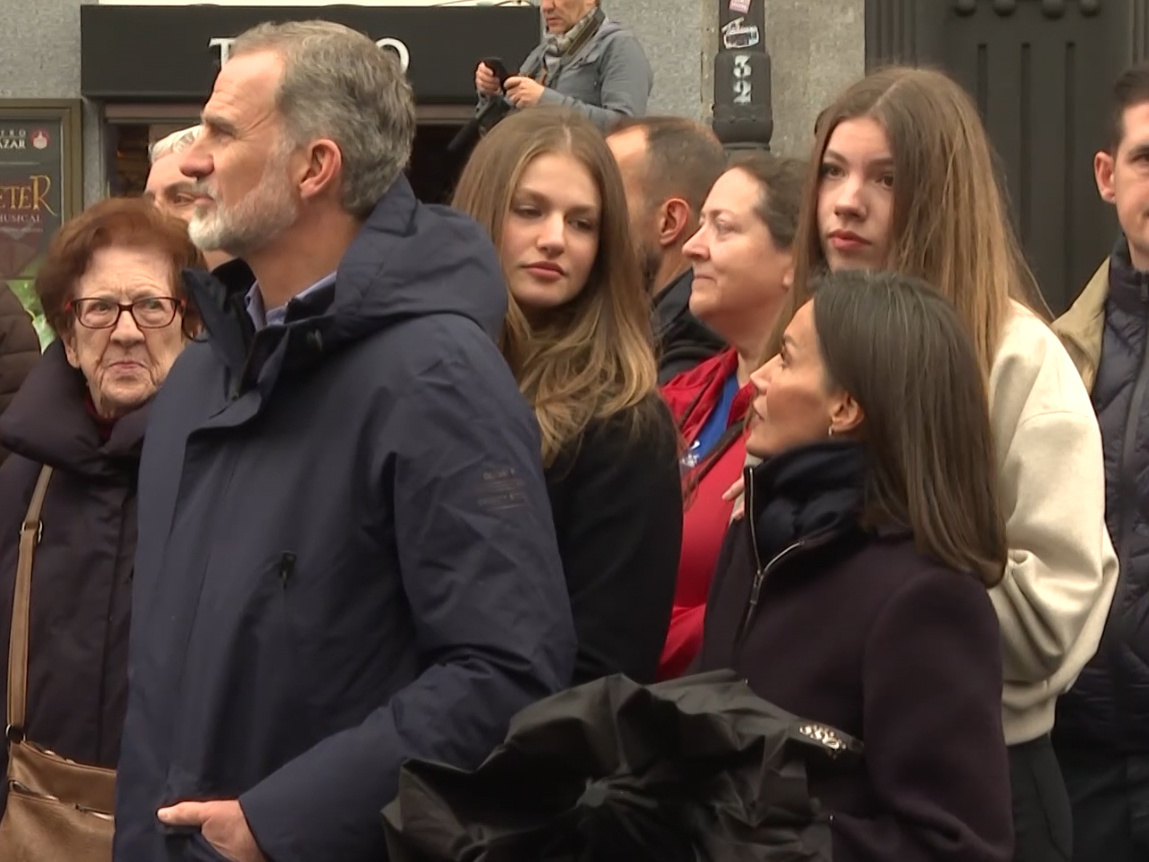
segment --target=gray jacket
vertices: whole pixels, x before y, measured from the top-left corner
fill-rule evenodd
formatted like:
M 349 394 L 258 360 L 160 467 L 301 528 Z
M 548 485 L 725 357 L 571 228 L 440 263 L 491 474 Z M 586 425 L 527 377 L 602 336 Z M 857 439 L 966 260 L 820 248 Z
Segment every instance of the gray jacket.
M 606 20 L 592 38 L 574 54 L 563 58 L 556 75 L 548 81 L 539 104 L 559 105 L 577 110 L 606 132 L 624 117 L 645 115 L 649 96 L 653 85 L 652 71 L 641 44 L 633 33 L 616 22 Z M 520 74 L 535 77 L 541 67 L 545 43 L 536 47 L 523 62 Z

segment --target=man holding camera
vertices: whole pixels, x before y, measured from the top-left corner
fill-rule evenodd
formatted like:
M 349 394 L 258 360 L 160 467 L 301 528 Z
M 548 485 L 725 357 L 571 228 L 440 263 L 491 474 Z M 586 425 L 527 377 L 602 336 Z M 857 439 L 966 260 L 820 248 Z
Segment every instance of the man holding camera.
M 560 105 L 578 110 L 606 132 L 625 117 L 644 116 L 653 82 L 652 72 L 640 43 L 631 31 L 606 18 L 597 0 L 542 0 L 540 7 L 546 30 L 545 39 L 526 59 L 517 75 L 509 75 L 494 61 L 480 63 L 476 69 L 475 84 L 481 98 L 480 111 L 492 99 L 501 97 L 513 108 L 524 109 L 541 104 Z

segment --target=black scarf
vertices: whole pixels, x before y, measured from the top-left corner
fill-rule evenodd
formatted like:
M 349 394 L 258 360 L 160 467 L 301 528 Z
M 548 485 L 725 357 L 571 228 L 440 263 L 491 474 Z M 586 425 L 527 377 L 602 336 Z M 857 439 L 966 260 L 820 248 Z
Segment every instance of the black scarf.
M 793 543 L 823 532 L 853 529 L 857 525 L 860 514 L 867 466 L 862 444 L 847 440 L 831 440 L 793 448 L 771 458 L 754 469 L 752 475 L 755 534 L 759 553 L 763 561 L 771 558 Z

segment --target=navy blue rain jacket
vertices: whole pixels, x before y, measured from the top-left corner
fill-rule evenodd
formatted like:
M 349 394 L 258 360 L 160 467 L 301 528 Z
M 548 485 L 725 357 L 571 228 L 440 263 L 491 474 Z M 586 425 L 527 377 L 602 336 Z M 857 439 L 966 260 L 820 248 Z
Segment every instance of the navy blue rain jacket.
M 494 249 L 479 227 L 458 213 L 419 204 L 401 178 L 378 205 L 344 256 L 333 286 L 288 303 L 286 323 L 255 332 L 242 303 L 251 278 L 228 287 L 206 273 L 185 273 L 185 281 L 203 314 L 209 337 L 186 348 L 154 403 L 141 466 L 128 704 L 117 790 L 116 862 L 221 859 L 196 830 L 167 830 L 156 820 L 156 809 L 181 800 L 239 799 L 253 833 L 270 862 L 377 862 L 386 857 L 381 810 L 396 795 L 399 766 L 411 756 L 473 768 L 502 740 L 510 718 L 524 706 L 569 684 L 576 643 L 541 465 L 538 428 L 493 340 L 505 316 L 505 287 Z

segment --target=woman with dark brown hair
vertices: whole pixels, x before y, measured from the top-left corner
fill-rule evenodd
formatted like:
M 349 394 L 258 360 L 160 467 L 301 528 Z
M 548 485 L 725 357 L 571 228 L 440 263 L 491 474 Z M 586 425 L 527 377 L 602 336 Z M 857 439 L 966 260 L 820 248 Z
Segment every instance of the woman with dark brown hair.
M 990 594 L 1001 624 L 1004 663 L 1003 726 L 1010 750 L 1018 862 L 1068 859 L 1071 849 L 1069 802 L 1050 740 L 1056 698 L 1068 689 L 1097 648 L 1115 589 L 1118 567 L 1104 519 L 1104 480 L 1100 432 L 1090 400 L 1066 351 L 1044 320 L 1047 311 L 1014 233 L 995 170 L 993 152 L 975 105 L 962 88 L 942 73 L 925 69 L 887 68 L 852 85 L 820 118 L 796 246 L 795 285 L 765 355 L 778 353 L 783 329 L 808 297 L 810 279 L 827 270 L 883 269 L 917 277 L 936 286 L 954 306 L 974 345 L 980 374 L 986 382 L 997 457 L 993 468 L 1003 506 L 1009 555 L 1002 581 Z
M 532 405 L 542 433 L 541 451 L 579 645 L 574 683 L 622 672 L 639 682 L 653 681 L 667 627 L 674 590 L 682 522 L 676 429 L 658 394 L 649 304 L 629 230 L 626 197 L 616 164 L 599 131 L 586 119 L 570 111 L 543 107 L 510 116 L 483 138 L 462 173 L 452 204 L 488 229 L 499 252 L 508 287 L 508 310 L 500 345 L 526 399 Z
M 117 765 L 127 692 L 127 653 L 131 581 L 136 543 L 137 475 L 149 404 L 196 325 L 180 280 L 181 268 L 203 266 L 201 255 L 188 239 L 185 225 L 142 199 L 105 199 L 65 224 L 53 238 L 34 285 L 48 322 L 57 336 L 0 419 L 0 442 L 12 452 L 0 469 L 0 652 L 0 686 L 4 686 L 22 530 L 38 486 L 46 487 L 41 511 L 31 515 L 42 524 L 32 560 L 26 714 L 19 733 L 31 743 L 83 764 L 113 769 Z M 4 788 L 0 811 L 12 793 L 36 794 L 36 788 Z
M 801 717 L 857 736 L 866 748 L 861 766 L 848 770 L 811 765 L 809 793 L 821 801 L 831 823 L 834 862 L 1007 862 L 1013 850 L 1009 772 L 1001 719 L 1002 661 L 998 626 L 987 589 L 1000 582 L 1007 558 L 1005 530 L 993 476 L 994 451 L 983 382 L 974 349 L 953 309 L 937 292 L 917 280 L 890 274 L 837 273 L 827 277 L 790 320 L 779 353 L 751 376 L 755 394 L 746 449 L 766 461 L 746 471 L 746 513 L 727 533 L 707 608 L 701 669 L 734 668 L 758 695 Z

